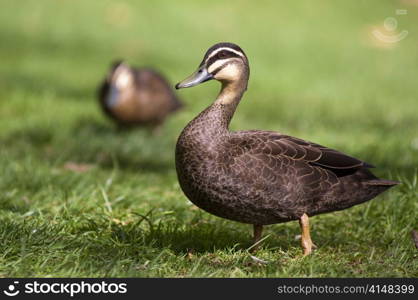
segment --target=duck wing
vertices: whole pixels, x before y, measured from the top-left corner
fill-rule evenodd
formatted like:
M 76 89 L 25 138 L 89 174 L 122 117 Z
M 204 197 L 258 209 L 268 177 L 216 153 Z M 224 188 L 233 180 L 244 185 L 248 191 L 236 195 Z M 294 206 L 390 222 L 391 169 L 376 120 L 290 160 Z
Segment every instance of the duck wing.
M 158 95 L 164 99 L 170 101 L 166 104 L 169 105 L 169 111 L 173 112 L 182 108 L 183 104 L 177 96 L 174 91 L 171 87 L 171 85 L 165 77 L 160 73 L 152 69 L 148 68 L 143 68 L 137 71 L 137 78 L 141 78 L 143 84 L 145 84 L 149 90 L 153 91 L 153 94 Z
M 362 168 L 371 168 L 375 166 L 333 149 L 325 147 L 321 145 L 279 133 L 270 131 L 264 131 L 252 130 L 246 131 L 233 132 L 230 141 L 232 143 L 247 153 L 255 155 L 259 158 L 265 157 L 268 161 L 272 157 L 285 157 L 292 160 L 303 162 L 312 166 L 317 166 L 331 171 L 339 177 L 350 175 Z

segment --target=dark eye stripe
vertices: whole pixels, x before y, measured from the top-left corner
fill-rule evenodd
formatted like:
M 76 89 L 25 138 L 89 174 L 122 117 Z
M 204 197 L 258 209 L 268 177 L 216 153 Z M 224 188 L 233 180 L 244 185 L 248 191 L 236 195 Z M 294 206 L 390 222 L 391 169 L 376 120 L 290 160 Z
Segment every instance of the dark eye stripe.
M 225 59 L 236 57 L 241 58 L 241 56 L 233 52 L 226 50 L 222 50 L 212 57 L 207 61 L 206 65 L 209 69 L 209 66 L 213 64 L 215 61 Z
M 215 75 L 222 69 L 227 65 L 230 63 L 227 62 L 223 64 L 217 68 L 213 71 L 210 73 L 214 76 Z

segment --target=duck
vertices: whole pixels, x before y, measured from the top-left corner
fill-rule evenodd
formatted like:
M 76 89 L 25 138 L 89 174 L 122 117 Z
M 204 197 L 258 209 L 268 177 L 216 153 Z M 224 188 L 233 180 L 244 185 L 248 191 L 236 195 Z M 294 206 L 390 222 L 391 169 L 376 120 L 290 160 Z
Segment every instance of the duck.
M 248 58 L 242 49 L 234 43 L 222 42 L 214 45 L 208 49 L 197 69 L 194 73 L 176 85 L 176 89 L 189 88 L 210 80 L 218 80 L 221 84 L 221 89 L 215 101 L 187 124 L 178 138 L 175 151 L 175 162 L 177 175 L 180 187 L 188 199 L 199 208 L 218 217 L 253 225 L 253 250 L 257 248 L 262 236 L 263 226 L 298 220 L 301 231 L 301 244 L 304 256 L 310 254 L 315 246 L 311 238 L 309 221 L 312 216 L 346 209 L 370 200 L 400 182 L 378 178 L 369 170 L 374 166 L 366 162 L 333 149 L 278 132 L 259 130 L 229 131 L 229 125 L 239 103 L 247 89 L 250 71 Z
M 103 81 L 100 85 L 98 91 L 98 99 L 105 114 L 115 121 L 119 128 L 148 127 L 157 131 L 168 115 L 176 111 L 182 107 L 182 103 L 177 97 L 167 80 L 159 73 L 153 69 L 149 68 L 135 68 L 122 61 L 115 61 L 111 66 L 110 70 Z

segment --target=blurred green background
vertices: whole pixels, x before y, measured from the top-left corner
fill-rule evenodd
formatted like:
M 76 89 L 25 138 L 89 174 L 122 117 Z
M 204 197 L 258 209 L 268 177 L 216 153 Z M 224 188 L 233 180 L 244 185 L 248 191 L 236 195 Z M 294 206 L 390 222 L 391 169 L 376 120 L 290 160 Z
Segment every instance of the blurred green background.
M 88 1 L 74 0 L 14 1 L 0 0 L 0 235 L 0 276 L 193 276 L 248 277 L 271 276 L 418 276 L 416 254 L 410 235 L 412 229 L 418 229 L 417 213 L 418 121 L 418 0 L 391 1 L 374 0 L 362 1 L 329 0 L 313 1 Z M 253 261 L 246 250 L 251 244 L 249 226 L 213 217 L 190 204 L 179 188 L 174 168 L 174 146 L 179 133 L 188 122 L 215 99 L 220 84 L 212 82 L 177 93 L 187 105 L 181 112 L 169 118 L 158 137 L 143 130 L 120 133 L 100 111 L 96 97 L 96 89 L 114 59 L 124 59 L 137 66 L 151 66 L 162 72 L 174 84 L 194 71 L 208 47 L 221 40 L 239 44 L 249 57 L 251 72 L 249 88 L 231 124 L 231 130 L 258 129 L 274 130 L 335 148 L 376 165 L 376 174 L 386 178 L 401 180 L 403 184 L 375 200 L 348 210 L 313 218 L 312 236 L 319 248 L 313 256 L 301 259 L 299 244 L 293 237 L 299 233 L 297 222 L 270 226 L 262 250 L 256 255 L 270 263 L 261 265 Z

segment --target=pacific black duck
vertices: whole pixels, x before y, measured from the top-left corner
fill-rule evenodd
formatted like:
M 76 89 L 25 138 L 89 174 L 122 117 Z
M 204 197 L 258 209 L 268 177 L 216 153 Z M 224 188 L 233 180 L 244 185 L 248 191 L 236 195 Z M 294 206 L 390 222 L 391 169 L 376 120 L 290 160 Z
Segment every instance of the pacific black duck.
M 176 89 L 190 87 L 215 78 L 222 83 L 222 88 L 215 102 L 203 111 L 185 127 L 178 139 L 176 150 L 176 168 L 180 185 L 184 193 L 195 205 L 217 216 L 254 225 L 254 244 L 260 240 L 263 225 L 299 220 L 302 233 L 302 247 L 305 255 L 311 253 L 313 245 L 309 230 L 309 217 L 323 213 L 345 209 L 371 199 L 399 182 L 376 178 L 369 170 L 373 166 L 358 159 L 326 147 L 276 132 L 256 130 L 230 132 L 228 126 L 246 88 L 249 77 L 249 65 L 247 57 L 240 47 L 231 43 L 220 43 L 211 47 L 206 53 L 196 72 L 186 79 L 176 85 Z
M 143 68 L 134 68 L 122 62 L 116 62 L 112 66 L 110 71 L 101 85 L 99 89 L 99 100 L 105 113 L 115 121 L 120 127 L 147 126 L 157 128 L 169 114 L 179 109 L 182 105 L 174 93 L 171 87 L 162 75 L 151 69 Z

